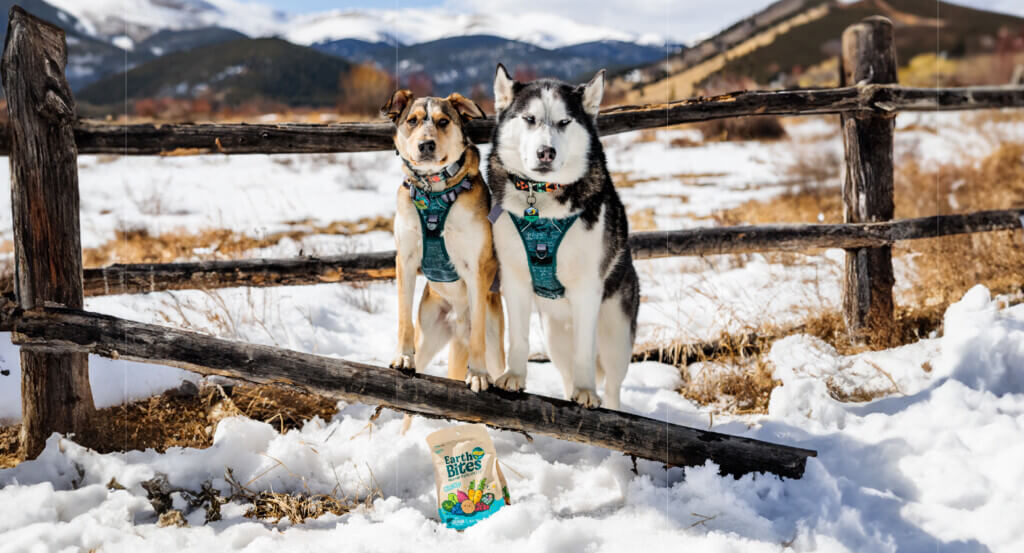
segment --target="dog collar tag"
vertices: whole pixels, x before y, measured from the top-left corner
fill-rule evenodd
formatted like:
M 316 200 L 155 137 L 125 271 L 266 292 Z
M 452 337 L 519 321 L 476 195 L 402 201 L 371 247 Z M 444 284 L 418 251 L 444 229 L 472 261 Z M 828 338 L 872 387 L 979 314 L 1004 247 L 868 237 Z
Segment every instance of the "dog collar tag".
M 533 222 L 537 220 L 539 216 L 539 211 L 533 206 L 529 206 L 524 212 L 523 218 L 529 222 Z

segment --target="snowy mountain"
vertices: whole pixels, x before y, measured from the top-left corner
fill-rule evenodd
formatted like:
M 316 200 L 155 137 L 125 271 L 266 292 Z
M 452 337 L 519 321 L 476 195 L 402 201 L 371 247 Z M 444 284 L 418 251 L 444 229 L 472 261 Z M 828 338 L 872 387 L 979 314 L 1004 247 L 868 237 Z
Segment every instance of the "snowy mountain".
M 189 29 L 216 25 L 234 29 L 252 37 L 278 36 L 297 44 L 308 45 L 344 39 L 357 39 L 370 42 L 413 44 L 457 36 L 488 35 L 525 42 L 548 49 L 582 43 L 611 40 L 651 45 L 666 43 L 665 38 L 655 35 L 640 35 L 615 29 L 584 24 L 560 16 L 525 13 L 513 16 L 507 15 L 453 13 L 440 9 L 383 9 L 339 10 L 310 14 L 286 14 L 264 5 L 245 3 L 237 0 L 67 0 L 48 0 L 52 4 L 81 20 L 91 34 L 120 42 L 127 47 L 162 29 Z
M 371 42 L 399 42 L 405 44 L 414 44 L 459 36 L 481 35 L 496 36 L 550 49 L 576 44 L 610 40 L 650 45 L 666 43 L 663 38 L 655 35 L 641 35 L 614 29 L 589 25 L 551 14 L 524 13 L 516 15 L 468 14 L 453 14 L 440 10 L 407 9 L 403 10 L 338 10 L 324 13 L 294 16 L 282 33 L 285 38 L 298 44 L 313 44 L 348 38 L 355 38 Z
M 287 26 L 288 16 L 261 4 L 250 4 L 234 0 L 46 0 L 51 4 L 71 14 L 84 24 L 90 34 L 112 41 L 129 50 L 137 43 L 162 30 L 184 30 L 215 26 L 231 28 L 250 36 L 266 36 L 277 35 Z

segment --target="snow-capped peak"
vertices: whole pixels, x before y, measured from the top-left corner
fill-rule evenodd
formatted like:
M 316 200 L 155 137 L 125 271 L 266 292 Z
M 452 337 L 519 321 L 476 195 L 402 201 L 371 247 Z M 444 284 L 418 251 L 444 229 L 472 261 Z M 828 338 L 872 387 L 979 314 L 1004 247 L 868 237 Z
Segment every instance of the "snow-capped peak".
M 48 0 L 52 4 L 80 19 L 89 33 L 109 41 L 115 37 L 127 37 L 137 42 L 162 29 L 188 29 L 215 25 L 234 29 L 251 36 L 280 36 L 298 44 L 308 45 L 320 42 L 350 38 L 376 42 L 398 42 L 411 44 L 455 36 L 484 34 L 519 40 L 548 48 L 602 40 L 616 40 L 646 44 L 664 44 L 664 38 L 655 35 L 634 33 L 582 23 L 554 14 L 524 13 L 509 14 L 455 13 L 442 9 L 379 9 L 337 10 L 308 14 L 285 14 L 261 3 L 248 3 L 236 0 Z

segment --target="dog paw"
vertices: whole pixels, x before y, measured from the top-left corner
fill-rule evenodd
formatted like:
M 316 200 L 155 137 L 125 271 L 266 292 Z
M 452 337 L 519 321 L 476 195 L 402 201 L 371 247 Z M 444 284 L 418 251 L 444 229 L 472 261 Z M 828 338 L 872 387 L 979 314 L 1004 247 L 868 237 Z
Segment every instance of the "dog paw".
M 584 389 L 576 389 L 572 396 L 572 400 L 584 407 L 589 408 L 596 408 L 601 406 L 601 400 L 596 391 Z
M 412 354 L 400 354 L 393 359 L 390 364 L 390 368 L 408 372 L 415 371 L 415 366 Z
M 486 371 L 474 370 L 470 368 L 466 378 L 466 385 L 474 392 L 486 391 L 491 384 L 490 378 Z
M 525 376 L 521 376 L 510 371 L 507 371 L 497 379 L 494 383 L 496 387 L 507 391 L 518 392 L 523 390 L 525 386 Z

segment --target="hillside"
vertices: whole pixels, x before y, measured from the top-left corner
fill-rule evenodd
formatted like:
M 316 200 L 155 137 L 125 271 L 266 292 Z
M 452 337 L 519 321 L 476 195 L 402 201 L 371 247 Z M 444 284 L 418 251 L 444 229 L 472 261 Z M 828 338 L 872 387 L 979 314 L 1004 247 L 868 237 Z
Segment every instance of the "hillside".
M 123 106 L 124 101 L 158 97 L 190 98 L 204 96 L 233 105 L 252 100 L 265 100 L 293 106 L 332 106 L 336 103 L 339 77 L 350 69 L 350 64 L 344 60 L 274 38 L 246 39 L 202 47 L 190 51 L 172 53 L 140 65 L 125 73 L 104 78 L 78 93 L 78 100 L 96 106 Z
M 845 28 L 871 15 L 883 15 L 894 21 L 898 60 L 903 65 L 918 54 L 938 50 L 955 58 L 992 51 L 1001 30 L 1017 33 L 1024 28 L 1024 19 L 1008 15 L 965 7 L 935 0 L 861 0 L 851 3 L 838 0 L 780 0 L 757 14 L 743 20 L 681 54 L 670 57 L 665 63 L 638 67 L 611 85 L 629 102 L 662 101 L 690 96 L 713 75 L 727 82 L 752 81 L 762 85 L 796 86 L 795 76 L 807 69 L 833 59 L 838 55 L 840 35 Z
M 590 42 L 551 49 L 524 42 L 491 35 L 471 35 L 440 39 L 413 45 L 393 45 L 348 39 L 317 44 L 313 47 L 323 52 L 345 57 L 353 61 L 374 63 L 390 73 L 395 71 L 397 59 L 403 74 L 424 73 L 431 79 L 437 92 L 444 94 L 454 91 L 470 91 L 476 88 L 489 91 L 497 63 L 501 62 L 512 70 L 528 75 L 553 77 L 571 80 L 590 77 L 592 73 L 602 68 L 612 70 L 644 63 L 650 63 L 665 57 L 666 47 L 647 46 L 612 40 Z
M 1024 29 L 1024 19 L 933 0 L 862 0 L 853 4 L 836 6 L 824 17 L 795 28 L 768 45 L 743 56 L 730 60 L 722 70 L 722 74 L 748 77 L 762 83 L 769 83 L 782 72 L 791 73 L 795 67 L 805 68 L 824 61 L 838 52 L 839 38 L 846 27 L 868 16 L 885 15 L 894 21 L 897 56 L 901 66 L 918 54 L 940 50 L 953 59 L 973 54 L 990 52 L 992 48 L 987 42 L 997 36 L 1001 28 L 1012 30 Z M 819 48 L 807 48 L 809 44 L 819 45 Z
M 68 51 L 67 78 L 73 90 L 77 91 L 106 76 L 124 71 L 161 55 L 245 37 L 237 31 L 218 27 L 205 27 L 183 30 L 161 30 L 138 42 L 110 40 L 94 33 L 95 29 L 91 22 L 81 20 L 70 12 L 42 0 L 0 0 L 0 43 L 6 34 L 8 13 L 12 5 L 17 4 L 30 13 L 63 29 L 67 37 Z M 117 44 L 128 46 L 127 50 Z
M 69 47 L 69 57 L 67 67 L 67 78 L 72 87 L 76 88 L 95 79 L 97 75 L 106 74 L 105 68 L 117 65 L 124 66 L 125 52 L 112 44 L 95 38 L 88 34 L 88 26 L 72 15 L 41 0 L 0 0 L 0 42 L 5 40 L 8 22 L 8 12 L 13 5 L 19 5 L 30 13 L 65 30 Z

